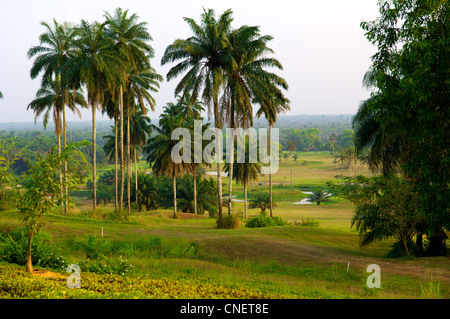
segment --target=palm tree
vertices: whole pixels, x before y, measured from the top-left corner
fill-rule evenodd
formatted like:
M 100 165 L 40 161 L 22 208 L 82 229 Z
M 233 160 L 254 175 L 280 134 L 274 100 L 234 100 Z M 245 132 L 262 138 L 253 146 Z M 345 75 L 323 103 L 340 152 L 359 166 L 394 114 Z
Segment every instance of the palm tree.
M 335 159 L 334 162 L 339 162 L 341 165 L 341 174 L 342 184 L 344 181 L 344 170 L 343 172 L 344 167 L 344 163 L 345 163 L 347 159 L 347 155 L 344 149 L 342 147 L 338 150 L 340 151 L 335 155 Z
M 291 191 L 292 189 L 293 184 L 292 181 L 292 158 L 293 160 L 292 152 L 296 150 L 296 144 L 293 140 L 289 140 L 286 147 L 289 152 L 290 150 L 290 168 L 291 186 Z
M 28 52 L 28 57 L 31 58 L 37 55 L 29 74 L 33 80 L 42 72 L 44 73 L 41 82 L 43 87 L 47 81 L 54 81 L 57 76 L 59 80 L 62 101 L 61 107 L 63 124 L 62 131 L 65 147 L 67 143 L 66 138 L 66 126 L 65 105 L 68 103 L 69 87 L 73 86 L 75 91 L 78 85 L 76 82 L 77 77 L 68 77 L 63 68 L 73 57 L 75 53 L 73 43 L 73 39 L 75 35 L 75 29 L 66 23 L 60 24 L 55 20 L 53 20 L 54 24 L 52 28 L 46 21 L 41 23 L 47 30 L 39 36 L 40 45 L 31 47 Z M 67 213 L 67 208 L 68 204 L 67 199 L 68 195 L 67 180 L 67 161 L 64 161 L 65 189 L 66 198 L 65 205 L 65 213 Z
M 269 182 L 270 212 L 271 218 L 273 214 L 272 182 L 271 165 L 273 161 L 272 154 L 272 128 L 274 124 L 277 120 L 279 113 L 284 112 L 290 109 L 289 105 L 288 105 L 290 101 L 286 98 L 278 87 L 280 85 L 283 89 L 287 89 L 288 87 L 287 83 L 281 78 L 274 77 L 274 78 L 270 84 L 270 90 L 268 95 L 261 97 L 259 97 L 255 100 L 261 105 L 256 114 L 258 118 L 263 114 L 269 123 L 269 146 L 268 144 L 270 162 L 269 171 Z
M 74 75 L 78 75 L 82 82 L 87 87 L 88 100 L 92 110 L 92 116 L 93 130 L 92 134 L 93 152 L 93 210 L 96 210 L 96 160 L 96 111 L 100 108 L 100 104 L 105 104 L 107 101 L 107 94 L 114 94 L 115 90 L 116 84 L 123 82 L 125 66 L 122 57 L 118 55 L 110 38 L 106 37 L 104 32 L 105 24 L 95 23 L 91 24 L 83 20 L 77 30 L 78 38 L 73 42 L 77 48 L 77 54 L 70 65 L 70 72 Z
M 181 93 L 187 92 L 191 92 L 191 97 L 194 102 L 200 94 L 208 110 L 209 115 L 213 106 L 214 124 L 217 132 L 222 126 L 222 119 L 219 113 L 219 93 L 220 89 L 223 85 L 224 75 L 224 67 L 227 65 L 229 56 L 227 51 L 228 41 L 227 35 L 230 33 L 232 18 L 231 19 L 232 11 L 227 9 L 216 21 L 214 10 L 210 9 L 202 13 L 200 25 L 191 18 L 184 18 L 194 34 L 187 39 L 179 39 L 167 47 L 161 62 L 162 65 L 181 60 L 178 64 L 171 68 L 167 74 L 167 80 L 169 81 L 187 71 L 176 87 L 175 92 L 175 96 Z M 219 152 L 216 152 L 217 160 L 218 202 L 218 219 L 222 221 L 222 192 L 221 161 Z M 216 136 L 216 146 L 219 151 L 221 147 L 219 136 Z
M 267 54 L 274 52 L 267 46 L 267 42 L 273 39 L 271 36 L 261 36 L 259 32 L 259 27 L 242 26 L 238 29 L 232 31 L 228 36 L 229 45 L 228 49 L 230 57 L 229 62 L 225 69 L 225 84 L 223 95 L 221 99 L 221 113 L 225 115 L 228 119 L 231 130 L 230 139 L 230 149 L 234 149 L 234 128 L 239 127 L 248 128 L 253 123 L 253 114 L 252 101 L 255 97 L 267 95 L 269 90 L 265 79 L 275 78 L 275 74 L 269 72 L 264 68 L 271 67 L 282 69 L 281 64 L 276 59 L 267 57 Z M 228 213 L 231 213 L 233 161 L 230 162 L 231 167 L 229 171 L 229 188 Z
M 400 132 L 391 118 L 387 110 L 382 96 L 375 95 L 361 103 L 357 113 L 353 119 L 352 123 L 355 134 L 355 145 L 356 151 L 360 153 L 366 147 L 370 147 L 368 158 L 369 169 L 373 171 L 377 170 L 381 167 L 383 174 L 387 175 L 394 171 L 408 158 L 411 147 L 404 133 Z M 365 78 L 370 77 L 366 74 Z
M 202 139 L 199 141 L 196 137 L 196 133 L 195 120 L 202 121 L 201 113 L 204 109 L 201 102 L 197 100 L 193 101 L 188 91 L 183 97 L 179 96 L 176 105 L 172 105 L 171 112 L 179 112 L 179 114 L 173 116 L 180 116 L 187 124 L 186 126 L 190 129 L 192 141 L 191 142 L 191 150 L 195 150 L 191 154 L 191 162 L 188 166 L 193 178 L 194 214 L 197 214 L 197 170 L 203 165 L 212 166 L 202 155 L 202 162 L 198 164 L 198 159 L 195 158 L 196 143 L 201 143 L 200 148 L 202 150 L 206 147 L 207 141 Z M 201 124 L 200 129 L 202 136 L 209 127 L 209 123 Z
M 172 150 L 175 144 L 175 141 L 171 139 L 171 137 L 173 130 L 181 126 L 181 122 L 179 118 L 171 117 L 167 111 L 170 107 L 167 107 L 164 113 L 160 115 L 159 126 L 152 125 L 152 129 L 156 134 L 148 139 L 143 151 L 147 161 L 156 177 L 163 175 L 170 177 L 173 181 L 173 192 L 174 214 L 175 219 L 177 215 L 176 178 L 185 174 L 186 168 L 186 164 L 180 161 L 177 163 L 172 158 Z
M 161 81 L 162 79 L 150 66 L 149 59 L 155 55 L 153 49 L 147 42 L 153 40 L 147 29 L 147 23 L 143 22 L 138 22 L 139 17 L 135 14 L 128 16 L 128 10 L 124 11 L 120 8 L 116 8 L 113 17 L 110 13 L 105 13 L 106 23 L 105 33 L 113 40 L 117 54 L 125 60 L 130 71 L 123 74 L 126 80 L 123 87 L 120 85 L 120 98 L 121 104 L 120 115 L 123 119 L 124 106 L 126 106 L 126 119 L 130 119 L 131 108 L 134 104 L 134 93 L 146 114 L 146 110 L 144 106 L 143 99 L 147 99 L 153 111 L 155 102 L 147 90 L 150 89 L 156 90 L 151 84 L 157 84 L 157 80 Z M 131 172 L 130 147 L 128 143 L 127 150 L 127 165 L 128 177 L 127 181 L 128 199 L 128 212 L 130 212 L 130 188 Z M 122 172 L 124 172 L 124 165 L 123 126 L 121 126 L 121 137 L 122 151 L 121 155 L 122 161 Z M 130 125 L 127 125 L 127 132 L 128 140 L 130 140 Z M 123 194 L 124 180 L 122 174 L 121 187 L 121 194 Z M 134 82 L 135 88 L 134 92 L 130 92 L 133 90 L 131 82 Z M 121 201 L 120 209 L 122 209 L 122 199 Z M 141 76 L 140 80 L 135 78 Z M 145 77 L 141 77 L 144 73 Z M 149 79 L 152 81 L 150 84 Z
M 247 219 L 247 190 L 248 182 L 253 180 L 257 180 L 259 173 L 260 175 L 261 168 L 260 164 L 256 163 L 250 162 L 250 139 L 246 135 L 245 144 L 245 159 L 243 163 L 238 163 L 237 158 L 237 147 L 235 147 L 234 158 L 234 165 L 230 165 L 230 163 L 226 163 L 224 166 L 224 171 L 230 174 L 230 169 L 233 169 L 233 178 L 244 186 L 244 218 Z
M 185 176 L 179 179 L 179 186 L 177 192 L 178 206 L 180 211 L 190 213 L 199 214 L 197 213 L 203 214 L 205 210 L 209 210 L 214 202 L 215 196 L 215 189 L 214 182 L 211 177 L 209 180 L 203 179 L 198 175 L 196 176 L 196 180 L 192 179 L 186 174 Z M 199 188 L 194 189 L 194 180 Z
M 318 206 L 319 205 L 323 202 L 325 202 L 329 200 L 328 197 L 330 197 L 330 194 L 326 193 L 323 189 L 318 189 L 312 193 L 307 199 L 308 202 L 316 202 Z
M 138 177 L 137 164 L 139 160 L 138 155 L 139 149 L 143 149 L 148 137 L 152 134 L 151 123 L 151 119 L 147 116 L 144 115 L 144 112 L 139 103 L 136 107 L 136 111 L 131 115 L 130 124 L 130 145 L 133 150 L 134 160 L 132 159 L 135 165 L 135 190 L 138 191 Z M 137 199 L 136 200 L 136 204 L 138 204 Z

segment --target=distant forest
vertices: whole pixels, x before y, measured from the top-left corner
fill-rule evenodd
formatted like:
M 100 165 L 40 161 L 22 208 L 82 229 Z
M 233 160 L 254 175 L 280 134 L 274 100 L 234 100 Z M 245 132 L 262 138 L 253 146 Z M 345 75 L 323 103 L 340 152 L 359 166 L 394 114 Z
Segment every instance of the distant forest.
M 332 153 L 342 148 L 353 146 L 352 115 L 296 115 L 294 116 L 280 116 L 275 126 L 280 129 L 279 139 L 281 150 L 288 151 L 288 145 L 294 145 L 295 151 L 328 151 Z M 0 123 L 0 139 L 14 139 L 17 151 L 22 150 L 22 157 L 12 166 L 15 173 L 20 174 L 28 170 L 28 162 L 37 160 L 37 154 L 42 154 L 50 150 L 56 143 L 53 123 L 49 122 L 45 130 L 41 122 L 35 123 L 27 123 Z M 97 163 L 102 166 L 109 163 L 108 159 L 103 148 L 107 141 L 107 136 L 113 135 L 113 121 L 97 121 Z M 67 142 L 75 142 L 85 139 L 92 142 L 92 125 L 90 121 L 68 122 Z M 80 151 L 84 156 L 79 161 L 92 164 L 92 146 L 87 146 Z M 268 127 L 265 119 L 255 119 L 254 128 Z M 157 124 L 157 120 L 152 118 L 152 123 Z

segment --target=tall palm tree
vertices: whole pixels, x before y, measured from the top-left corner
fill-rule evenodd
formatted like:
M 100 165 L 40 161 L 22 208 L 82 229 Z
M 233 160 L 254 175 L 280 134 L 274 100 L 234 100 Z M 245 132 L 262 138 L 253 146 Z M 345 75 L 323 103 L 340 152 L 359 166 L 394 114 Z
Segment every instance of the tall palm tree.
M 269 93 L 269 88 L 267 80 L 277 76 L 274 73 L 270 73 L 266 68 L 275 68 L 282 69 L 282 65 L 276 59 L 267 57 L 267 54 L 273 53 L 273 50 L 267 47 L 267 43 L 274 38 L 270 36 L 260 36 L 259 27 L 244 26 L 232 31 L 228 36 L 229 45 L 228 50 L 230 57 L 229 62 L 225 69 L 225 84 L 224 93 L 221 99 L 221 113 L 225 115 L 229 120 L 229 127 L 231 128 L 230 141 L 231 141 L 230 148 L 234 150 L 234 128 L 239 127 L 248 128 L 253 123 L 253 114 L 252 101 L 254 98 L 261 97 Z M 230 175 L 229 190 L 228 212 L 231 212 L 233 162 L 231 161 Z
M 40 45 L 31 47 L 28 52 L 28 57 L 32 58 L 37 55 L 37 56 L 30 71 L 30 75 L 32 79 L 36 78 L 39 74 L 43 72 L 43 76 L 41 82 L 42 86 L 49 81 L 53 81 L 57 76 L 59 79 L 60 88 L 62 99 L 62 118 L 63 122 L 62 129 L 64 144 L 66 147 L 66 120 L 65 105 L 68 103 L 69 87 L 74 86 L 75 91 L 77 84 L 73 83 L 76 79 L 75 77 L 68 78 L 67 75 L 62 67 L 72 59 L 75 53 L 73 42 L 75 34 L 75 29 L 67 23 L 59 24 L 55 19 L 52 26 L 45 22 L 40 23 L 47 30 L 39 36 Z M 66 214 L 68 205 L 67 198 L 68 193 L 67 182 L 67 175 L 65 178 L 65 186 L 66 199 L 64 207 Z M 66 175 L 67 167 L 67 161 L 64 161 L 64 175 Z
M 124 61 L 117 53 L 110 38 L 106 36 L 104 32 L 105 24 L 95 23 L 91 24 L 82 19 L 81 24 L 77 29 L 77 37 L 74 43 L 77 48 L 76 55 L 69 67 L 72 75 L 78 75 L 82 82 L 87 87 L 88 101 L 92 110 L 92 116 L 93 130 L 92 134 L 93 152 L 93 210 L 96 210 L 96 193 L 97 189 L 96 184 L 96 113 L 101 104 L 105 104 L 107 100 L 107 92 L 114 95 L 116 83 L 123 82 L 125 66 Z
M 170 108 L 166 108 L 166 111 L 160 115 L 159 126 L 152 125 L 152 131 L 157 134 L 150 137 L 144 147 L 143 151 L 147 161 L 151 167 L 153 172 L 156 177 L 163 175 L 170 177 L 173 181 L 173 193 L 174 219 L 177 215 L 176 178 L 185 174 L 186 166 L 184 162 L 177 163 L 172 158 L 172 150 L 176 142 L 170 138 L 174 129 L 181 127 L 181 123 L 180 118 L 170 116 L 168 112 L 165 112 Z
M 238 163 L 237 158 L 237 147 L 235 147 L 234 158 L 234 165 L 230 165 L 230 163 L 226 163 L 224 166 L 224 171 L 230 174 L 230 169 L 233 169 L 233 178 L 244 186 L 244 218 L 247 219 L 247 190 L 248 182 L 257 179 L 261 171 L 261 167 L 259 163 L 250 163 L 250 147 L 251 143 L 249 138 L 250 137 L 246 136 L 245 141 L 245 159 L 243 163 Z
M 269 141 L 268 145 L 270 162 L 269 171 L 269 182 L 270 212 L 270 216 L 273 217 L 273 209 L 272 186 L 271 166 L 273 161 L 272 150 L 272 130 L 274 123 L 276 123 L 279 113 L 284 112 L 290 109 L 289 103 L 290 101 L 284 95 L 278 86 L 286 90 L 288 87 L 287 83 L 281 79 L 275 77 L 270 84 L 270 93 L 263 97 L 259 97 L 255 100 L 261 105 L 256 114 L 257 117 L 264 115 L 269 124 Z
M 144 70 L 148 73 L 148 71 L 152 71 L 151 73 L 157 75 L 150 66 L 149 58 L 154 56 L 154 50 L 147 42 L 153 40 L 147 29 L 147 23 L 143 22 L 138 22 L 139 17 L 135 14 L 128 16 L 128 10 L 124 11 L 118 7 L 112 15 L 106 12 L 105 15 L 107 25 L 105 32 L 114 42 L 118 55 L 122 57 L 128 66 L 128 71 L 133 69 L 137 75 Z M 123 118 L 124 107 L 126 107 L 127 119 L 130 120 L 130 107 L 134 101 L 133 94 L 127 91 L 130 89 L 130 82 L 132 77 L 130 71 L 123 74 L 126 80 L 123 87 L 120 85 L 120 116 Z M 127 149 L 127 165 L 128 177 L 127 181 L 128 197 L 128 212 L 130 212 L 130 182 L 131 178 L 130 157 L 130 148 L 128 144 Z M 154 108 L 154 100 L 147 94 L 140 94 L 140 99 L 141 107 L 144 108 L 142 96 L 146 96 L 150 102 L 153 111 Z M 123 126 L 121 126 L 121 149 L 124 153 L 123 138 Z M 124 172 L 124 154 L 121 152 L 122 164 L 122 172 Z M 122 174 L 121 185 L 121 194 L 123 194 L 124 180 Z M 127 131 L 128 139 L 130 141 L 130 124 Z M 146 89 L 153 88 L 146 83 Z M 122 199 L 121 201 L 120 210 L 122 209 Z M 124 92 L 126 97 L 124 102 Z M 152 80 L 156 79 L 153 75 Z
M 200 94 L 207 108 L 209 116 L 213 107 L 214 123 L 217 132 L 222 126 L 222 119 L 219 113 L 219 91 L 223 85 L 224 75 L 224 68 L 228 62 L 229 56 L 227 51 L 228 41 L 228 35 L 231 28 L 232 16 L 232 10 L 227 10 L 216 19 L 214 10 L 209 9 L 204 11 L 201 17 L 201 24 L 199 24 L 191 18 L 184 18 L 194 35 L 186 39 L 179 39 L 167 47 L 161 61 L 161 65 L 181 60 L 178 64 L 171 68 L 167 74 L 167 80 L 169 81 L 187 71 L 176 87 L 175 92 L 175 96 L 181 93 L 187 92 L 191 92 L 191 97 L 194 102 Z M 219 152 L 216 152 L 217 168 L 218 194 L 218 219 L 222 221 L 222 191 L 221 160 Z M 221 149 L 221 141 L 216 135 L 216 146 L 218 150 Z
M 289 152 L 290 150 L 290 169 L 291 187 L 291 191 L 293 186 L 292 179 L 292 161 L 293 157 L 292 152 L 296 150 L 296 144 L 293 140 L 289 140 L 286 147 Z
M 130 145 L 133 149 L 134 160 L 133 158 L 132 161 L 135 165 L 135 190 L 138 191 L 138 175 L 137 164 L 139 160 L 138 154 L 139 150 L 145 146 L 147 139 L 152 133 L 151 124 L 151 119 L 143 114 L 144 112 L 140 105 L 136 105 L 136 111 L 131 115 L 130 124 Z M 136 204 L 138 204 L 137 199 L 136 200 Z
M 201 114 L 204 110 L 201 102 L 197 100 L 193 101 L 188 91 L 186 93 L 183 97 L 179 96 L 177 102 L 176 106 L 171 109 L 174 111 L 179 108 L 179 115 L 187 124 L 186 126 L 191 130 L 191 148 L 194 152 L 191 151 L 191 162 L 187 166 L 192 174 L 193 186 L 193 194 L 194 214 L 197 214 L 198 210 L 197 199 L 197 171 L 202 165 L 206 165 L 210 166 L 202 155 L 202 162 L 200 163 L 196 162 L 195 153 L 196 147 L 195 143 L 201 143 L 200 148 L 202 150 L 206 147 L 207 141 L 202 139 L 199 141 L 196 137 L 195 129 L 196 131 L 195 120 L 199 121 L 203 121 Z M 200 129 L 202 136 L 209 127 L 209 123 L 203 124 L 202 122 Z
M 342 184 L 344 181 L 344 163 L 345 163 L 347 159 L 347 155 L 344 149 L 344 148 L 341 147 L 338 152 L 335 156 L 335 158 L 334 162 L 339 162 L 341 166 L 341 176 Z

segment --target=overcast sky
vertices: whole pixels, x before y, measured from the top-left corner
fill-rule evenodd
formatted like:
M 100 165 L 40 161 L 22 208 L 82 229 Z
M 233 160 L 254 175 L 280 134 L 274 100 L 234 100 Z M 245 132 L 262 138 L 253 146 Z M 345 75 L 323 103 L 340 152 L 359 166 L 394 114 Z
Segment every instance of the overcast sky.
M 215 9 L 217 16 L 230 7 L 233 11 L 233 28 L 246 24 L 260 26 L 261 33 L 272 35 L 275 39 L 268 44 L 275 51 L 274 56 L 285 66 L 281 74 L 289 84 L 287 95 L 291 102 L 291 110 L 287 115 L 306 114 L 355 114 L 361 101 L 369 97 L 370 92 L 361 86 L 362 77 L 370 65 L 370 57 L 376 50 L 365 38 L 363 30 L 359 26 L 361 21 L 373 20 L 378 14 L 377 0 L 295 0 L 254 0 L 220 1 L 211 0 L 147 1 L 86 0 L 68 1 L 43 0 L 37 1 L 13 1 L 1 0 L 0 7 L 0 90 L 4 96 L 0 103 L 0 122 L 34 122 L 34 113 L 27 110 L 27 105 L 33 100 L 40 84 L 40 79 L 30 80 L 29 71 L 33 61 L 27 59 L 27 52 L 30 47 L 38 44 L 38 37 L 45 30 L 40 21 L 52 22 L 54 18 L 59 22 L 65 21 L 78 23 L 82 19 L 89 21 L 103 21 L 104 11 L 113 12 L 117 6 L 139 15 L 141 21 L 148 22 L 148 29 L 153 38 L 152 45 L 157 55 L 151 62 L 159 74 L 165 76 L 172 65 L 161 66 L 160 61 L 166 47 L 176 39 L 188 37 L 192 34 L 182 17 L 190 17 L 199 22 L 203 7 Z M 150 118 L 157 118 L 166 102 L 174 101 L 173 91 L 178 79 L 161 84 L 160 92 L 154 94 L 157 104 L 155 113 L 150 113 Z M 91 111 L 82 111 L 82 120 L 91 120 Z M 79 120 L 76 116 L 68 113 L 68 121 Z

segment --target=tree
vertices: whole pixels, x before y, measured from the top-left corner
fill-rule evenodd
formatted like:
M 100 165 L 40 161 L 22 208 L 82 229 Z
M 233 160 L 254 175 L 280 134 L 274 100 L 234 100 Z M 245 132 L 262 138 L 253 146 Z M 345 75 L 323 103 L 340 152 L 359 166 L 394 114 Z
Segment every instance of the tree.
M 157 209 L 158 205 L 157 199 L 158 191 L 157 186 L 157 182 L 154 176 L 149 174 L 143 173 L 139 173 L 136 179 L 138 182 L 137 187 L 132 188 L 131 195 L 136 201 L 136 202 L 139 207 L 140 212 L 145 208 L 146 212 L 153 209 Z
M 43 215 L 56 205 L 60 190 L 58 167 L 63 160 L 68 160 L 71 153 L 78 147 L 87 144 L 84 142 L 80 143 L 71 143 L 62 149 L 60 155 L 53 150 L 45 157 L 40 157 L 38 161 L 32 164 L 25 178 L 21 183 L 24 190 L 21 195 L 21 200 L 17 202 L 19 212 L 21 221 L 25 223 L 28 235 L 27 256 L 26 268 L 27 272 L 33 272 L 31 254 L 32 240 L 42 226 L 42 221 Z M 68 166 L 69 183 L 82 183 L 83 177 L 74 172 L 74 174 Z
M 60 82 L 59 80 L 54 81 L 49 78 L 36 93 L 36 98 L 28 105 L 27 109 L 33 110 L 35 114 L 35 122 L 40 115 L 43 115 L 43 126 L 46 128 L 51 113 L 53 113 L 53 119 L 55 126 L 55 132 L 57 136 L 58 144 L 58 152 L 61 152 L 61 135 L 63 132 L 64 122 L 61 124 L 61 114 L 66 105 L 75 113 L 81 117 L 80 111 L 77 107 L 78 104 L 83 107 L 87 106 L 84 96 L 80 90 L 76 90 L 71 94 L 64 98 Z M 63 212 L 63 197 L 64 199 L 63 190 L 64 190 L 63 183 L 63 169 L 60 167 L 60 186 L 61 192 L 60 196 L 61 212 Z M 67 201 L 65 201 L 65 211 L 67 214 Z M 67 197 L 67 191 L 65 195 Z
M 67 67 L 71 74 L 80 78 L 86 87 L 88 95 L 88 99 L 92 112 L 92 121 L 93 127 L 92 134 L 93 156 L 93 210 L 95 211 L 97 201 L 96 198 L 96 185 L 97 181 L 96 174 L 96 111 L 100 108 L 100 104 L 107 102 L 107 92 L 111 93 L 115 91 L 116 84 L 123 81 L 125 65 L 123 60 L 114 48 L 110 38 L 106 37 L 104 32 L 105 24 L 95 23 L 91 24 L 82 19 L 81 24 L 77 29 L 77 37 L 74 42 L 77 51 L 75 56 Z
M 4 97 L 2 92 L 0 90 L 0 99 L 4 99 L 2 98 Z
M 187 174 L 180 178 L 178 182 L 179 186 L 177 190 L 178 207 L 182 212 L 198 214 L 204 214 L 205 211 L 210 210 L 212 206 L 216 207 L 215 204 L 215 197 L 216 193 L 214 180 L 212 178 L 208 179 L 204 179 L 197 175 L 196 180 L 197 187 L 198 188 L 194 189 L 194 180 Z
M 361 236 L 361 245 L 364 246 L 378 240 L 391 237 L 397 237 L 398 241 L 403 245 L 405 253 L 409 256 L 411 255 L 410 247 L 412 238 L 417 232 L 416 227 L 420 219 L 419 206 L 419 195 L 414 189 L 414 185 L 411 180 L 403 179 L 393 176 L 387 179 L 381 176 L 370 179 L 359 180 L 363 182 L 360 195 L 352 199 L 356 206 L 355 213 L 352 219 L 352 227 L 355 225 Z
M 55 115 L 55 121 L 56 131 L 59 135 L 63 134 L 64 146 L 67 144 L 66 137 L 66 124 L 65 107 L 69 102 L 69 87 L 73 88 L 73 94 L 72 101 L 76 99 L 76 91 L 78 84 L 77 77 L 68 77 L 63 66 L 70 62 L 75 53 L 73 42 L 75 31 L 68 23 L 59 24 L 55 19 L 53 28 L 46 22 L 41 23 L 47 30 L 39 37 L 40 44 L 29 49 L 28 56 L 30 58 L 37 56 L 30 71 L 30 75 L 32 79 L 36 78 L 39 74 L 43 72 L 43 76 L 41 82 L 43 88 L 48 84 L 53 87 L 54 92 L 59 94 L 60 103 L 58 112 Z M 56 122 L 61 120 L 62 113 L 62 133 L 61 130 L 61 125 Z M 67 213 L 67 200 L 65 202 L 65 213 Z M 70 107 L 73 111 L 75 106 L 72 102 Z M 67 161 L 64 164 L 64 172 L 67 168 Z M 68 194 L 67 188 L 65 191 L 65 197 L 67 198 Z M 59 85 L 59 89 L 54 87 L 55 84 Z M 87 104 L 82 102 L 81 107 Z M 67 184 L 67 177 L 64 182 Z
M 161 65 L 181 60 L 178 64 L 171 68 L 167 74 L 167 80 L 169 81 L 187 71 L 176 87 L 175 92 L 175 96 L 185 92 L 190 92 L 194 102 L 200 94 L 208 110 L 208 114 L 211 114 L 211 107 L 213 108 L 214 120 L 214 124 L 217 132 L 222 126 L 222 119 L 219 113 L 219 92 L 224 80 L 224 67 L 227 65 L 229 57 L 227 50 L 228 42 L 228 35 L 231 29 L 232 15 L 231 9 L 226 11 L 216 19 L 214 10 L 210 9 L 203 12 L 200 25 L 191 18 L 183 18 L 194 34 L 187 39 L 179 39 L 167 47 L 161 61 Z M 222 192 L 221 161 L 219 157 L 219 152 L 216 152 L 217 156 L 218 205 L 218 219 L 222 220 Z M 221 142 L 218 136 L 216 136 L 217 149 L 221 149 Z
M 450 45 L 449 30 L 449 2 L 443 0 L 417 1 L 396 0 L 379 2 L 379 17 L 373 21 L 361 23 L 361 27 L 366 31 L 366 37 L 378 50 L 372 57 L 372 65 L 364 81 L 372 85 L 374 89 L 370 99 L 366 101 L 368 114 L 367 121 L 359 121 L 363 126 L 378 125 L 378 130 L 368 129 L 367 131 L 381 132 L 379 144 L 381 150 L 389 150 L 392 140 L 399 140 L 398 155 L 395 150 L 381 153 L 386 160 L 382 163 L 385 175 L 399 171 L 413 181 L 420 198 L 420 208 L 425 225 L 424 229 L 432 247 L 428 252 L 435 254 L 445 254 L 445 241 L 447 237 L 444 230 L 450 228 L 450 217 L 448 210 L 450 171 L 450 160 L 448 154 L 449 144 L 449 113 L 448 102 L 450 98 L 448 75 L 450 68 L 450 59 L 447 49 Z M 372 147 L 372 152 L 380 154 L 376 147 Z
M 261 209 L 261 213 L 265 213 L 265 209 L 272 207 L 277 207 L 277 203 L 270 199 L 270 194 L 266 192 L 259 192 L 251 199 L 250 200 L 249 208 L 259 208 Z
M 280 79 L 277 75 L 267 70 L 267 68 L 275 68 L 281 71 L 282 67 L 280 62 L 274 58 L 266 56 L 274 51 L 267 46 L 267 43 L 274 38 L 267 35 L 262 36 L 257 26 L 244 26 L 230 32 L 228 39 L 229 44 L 227 50 L 230 57 L 224 68 L 224 88 L 220 103 L 221 105 L 221 112 L 229 122 L 230 134 L 230 149 L 234 150 L 234 129 L 237 127 L 247 128 L 253 124 L 253 111 L 252 102 L 255 98 L 262 97 L 270 93 L 270 87 L 269 82 L 265 79 Z M 230 161 L 229 182 L 228 213 L 231 214 L 233 169 L 233 161 Z
M 273 78 L 269 84 L 270 88 L 269 94 L 265 96 L 261 96 L 257 97 L 256 101 L 261 105 L 256 114 L 259 118 L 262 114 L 269 123 L 269 143 L 268 147 L 269 151 L 269 156 L 271 163 L 273 162 L 272 149 L 272 128 L 274 124 L 277 120 L 279 113 L 284 112 L 290 109 L 289 104 L 290 101 L 286 98 L 282 92 L 279 87 L 286 90 L 288 87 L 287 83 L 281 78 Z M 269 167 L 269 195 L 271 204 L 269 208 L 270 208 L 270 217 L 273 217 L 273 208 L 272 187 L 271 164 Z
M 146 159 L 156 177 L 163 175 L 172 178 L 173 186 L 173 197 L 174 219 L 177 215 L 176 179 L 178 177 L 184 175 L 187 168 L 185 164 L 181 161 L 174 161 L 172 158 L 172 150 L 175 145 L 175 141 L 171 137 L 173 131 L 177 128 L 181 127 L 181 122 L 179 117 L 173 117 L 169 115 L 170 107 L 169 104 L 160 116 L 159 122 L 159 126 L 152 125 L 152 131 L 157 134 L 150 137 L 143 149 Z
M 257 180 L 259 173 L 260 175 L 261 167 L 259 163 L 252 163 L 250 160 L 250 148 L 251 144 L 247 135 L 245 138 L 245 149 L 244 147 L 245 154 L 245 158 L 243 163 L 238 163 L 237 158 L 237 147 L 235 147 L 234 158 L 234 162 L 236 162 L 232 166 L 228 163 L 224 165 L 224 171 L 228 173 L 231 168 L 233 169 L 233 178 L 244 186 L 244 218 L 247 218 L 247 190 L 248 182 L 252 180 Z
M 116 8 L 114 16 L 105 12 L 106 24 L 105 33 L 113 40 L 117 55 L 121 56 L 126 63 L 127 68 L 124 74 L 125 82 L 123 88 L 120 85 L 121 114 L 121 118 L 130 121 L 131 117 L 132 108 L 136 106 L 135 97 L 139 102 L 144 115 L 148 112 L 145 107 L 144 101 L 147 101 L 153 111 L 155 102 L 148 90 L 156 91 L 159 86 L 158 81 L 162 81 L 162 77 L 156 73 L 150 64 L 150 58 L 154 56 L 154 49 L 147 43 L 153 39 L 149 34 L 146 22 L 138 22 L 139 17 L 135 14 L 128 16 L 128 10 L 124 11 L 120 8 Z M 127 170 L 128 212 L 130 212 L 131 170 L 131 155 L 130 144 L 127 144 Z M 130 133 L 131 125 L 127 124 L 127 140 L 131 142 Z M 121 126 L 121 140 L 122 146 L 121 150 L 124 151 L 123 140 L 123 126 Z M 122 174 L 121 189 L 121 194 L 123 194 L 124 183 Z M 122 152 L 122 170 L 124 173 L 124 161 Z M 126 117 L 122 114 L 126 110 Z M 124 121 L 120 121 L 121 125 L 124 125 Z
M 292 161 L 293 157 L 292 152 L 296 150 L 296 143 L 294 141 L 290 140 L 287 145 L 287 150 L 290 151 L 290 168 L 291 186 L 291 191 L 293 186 L 292 181 Z
M 316 205 L 320 205 L 322 202 L 326 202 L 329 201 L 330 194 L 329 194 L 322 189 L 320 188 L 315 191 L 312 192 L 312 193 L 307 199 L 308 202 L 314 202 L 318 204 Z

